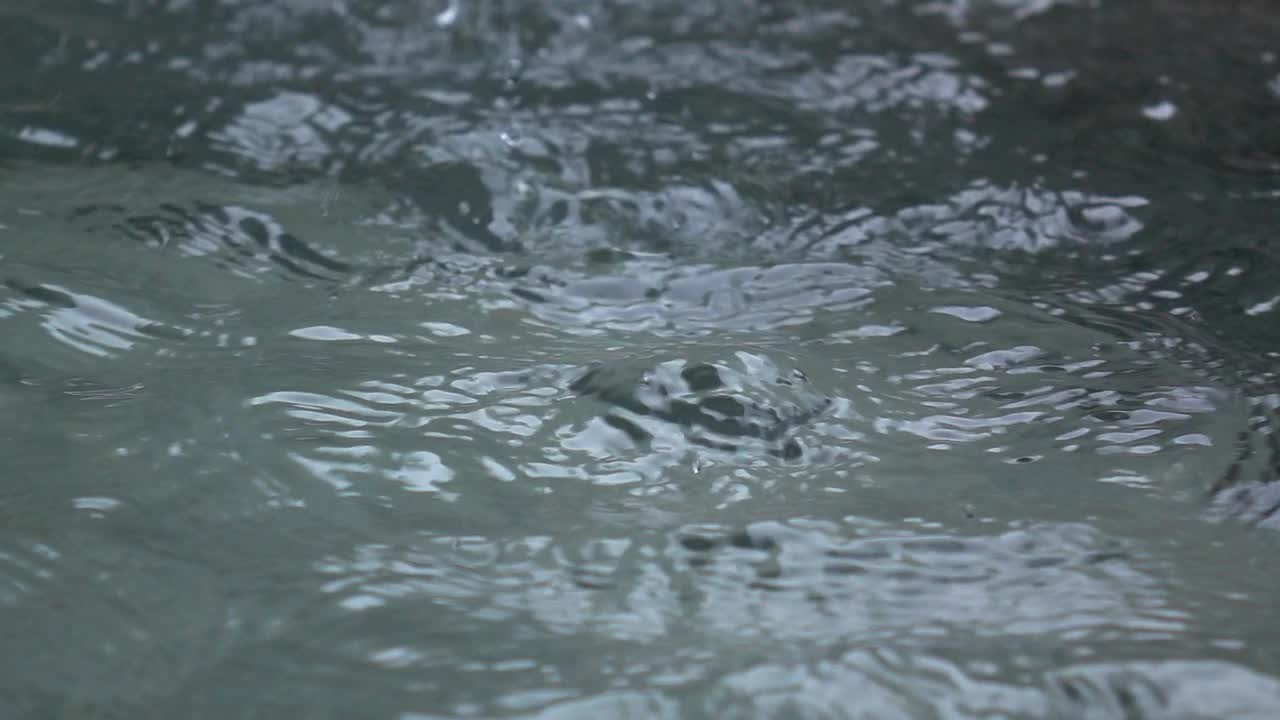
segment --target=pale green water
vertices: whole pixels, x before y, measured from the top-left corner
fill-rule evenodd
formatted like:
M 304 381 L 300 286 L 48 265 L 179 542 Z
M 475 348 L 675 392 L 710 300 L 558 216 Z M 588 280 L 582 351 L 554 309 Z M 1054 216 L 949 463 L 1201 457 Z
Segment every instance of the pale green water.
M 1275 406 L 1278 137 L 1256 116 L 1280 100 L 1271 15 L 1248 3 L 1217 15 L 1198 3 L 940 2 L 778 3 L 174 2 L 0 4 L 0 390 L 0 630 L 2 718 L 1271 718 L 1280 707 Z M 1185 42 L 1228 28 L 1231 47 Z

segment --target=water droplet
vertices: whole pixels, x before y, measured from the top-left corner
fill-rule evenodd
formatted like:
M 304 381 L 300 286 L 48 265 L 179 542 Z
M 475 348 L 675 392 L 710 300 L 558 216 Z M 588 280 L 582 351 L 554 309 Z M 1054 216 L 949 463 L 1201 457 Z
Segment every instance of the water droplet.
M 445 28 L 453 26 L 457 21 L 459 13 L 459 9 L 458 0 L 451 0 L 448 6 L 442 11 L 435 16 L 435 23 L 438 27 Z
M 1176 105 L 1166 100 L 1144 106 L 1142 109 L 1143 116 L 1151 120 L 1160 122 L 1169 120 L 1176 114 L 1178 109 Z

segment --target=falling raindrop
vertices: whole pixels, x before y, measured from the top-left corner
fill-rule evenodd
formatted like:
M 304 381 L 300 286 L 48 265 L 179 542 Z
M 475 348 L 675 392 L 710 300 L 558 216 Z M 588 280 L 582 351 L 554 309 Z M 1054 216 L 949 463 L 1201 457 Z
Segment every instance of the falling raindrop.
M 444 28 L 451 27 L 457 23 L 459 12 L 459 0 L 451 0 L 446 8 L 436 15 L 434 20 L 437 27 Z

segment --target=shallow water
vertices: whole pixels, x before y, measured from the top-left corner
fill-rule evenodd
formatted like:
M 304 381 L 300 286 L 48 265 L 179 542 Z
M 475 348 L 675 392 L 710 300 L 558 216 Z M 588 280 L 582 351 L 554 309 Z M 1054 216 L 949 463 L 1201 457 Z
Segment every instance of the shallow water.
M 171 2 L 0 4 L 0 407 L 8 420 L 0 437 L 0 632 L 7 649 L 0 699 L 4 717 L 121 718 L 757 717 L 870 718 L 1269 718 L 1280 705 L 1280 641 L 1274 621 L 1278 488 L 1275 206 L 1280 199 L 1280 137 L 1261 117 L 1280 102 L 1274 13 L 1255 3 L 1080 3 L 1034 0 L 807 2 Z

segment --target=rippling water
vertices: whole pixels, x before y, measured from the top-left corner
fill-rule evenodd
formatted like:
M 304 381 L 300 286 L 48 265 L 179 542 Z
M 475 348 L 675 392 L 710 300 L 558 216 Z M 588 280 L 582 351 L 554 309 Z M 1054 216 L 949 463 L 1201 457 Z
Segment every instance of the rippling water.
M 1278 15 L 1262 2 L 1071 2 L 1067 0 L 522 2 L 517 0 L 9 2 L 0 3 L 0 438 L 7 479 L 0 491 L 0 633 L 8 650 L 0 701 L 6 717 L 125 718 L 753 717 L 1271 718 L 1280 701 L 1273 560 L 1280 517 L 1276 210 L 1280 195 Z

